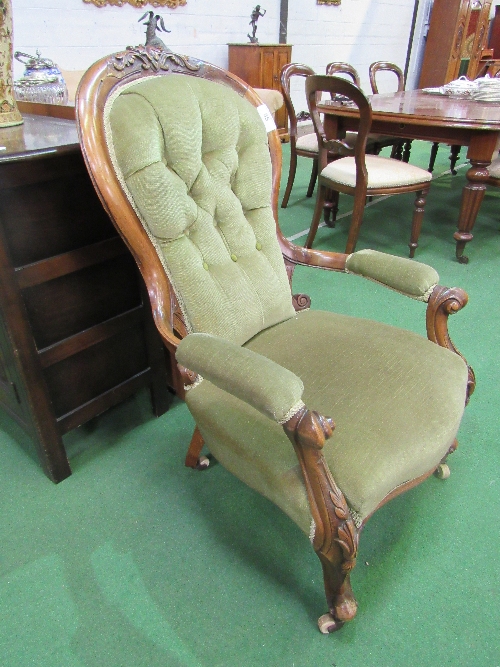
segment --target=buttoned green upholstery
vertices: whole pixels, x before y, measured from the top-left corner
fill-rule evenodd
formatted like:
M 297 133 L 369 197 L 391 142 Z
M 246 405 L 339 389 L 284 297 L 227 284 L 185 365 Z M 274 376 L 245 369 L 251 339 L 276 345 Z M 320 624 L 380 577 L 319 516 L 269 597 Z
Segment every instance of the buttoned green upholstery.
M 271 169 L 265 128 L 255 108 L 229 88 L 200 78 L 174 75 L 143 81 L 125 89 L 108 108 L 108 141 L 121 179 L 159 253 L 174 286 L 191 332 L 204 332 L 252 350 L 284 367 L 281 374 L 274 365 L 257 364 L 253 380 L 262 385 L 269 409 L 266 415 L 258 412 L 248 389 L 252 360 L 235 357 L 233 346 L 189 337 L 179 347 L 178 360 L 199 372 L 198 363 L 209 376 L 221 375 L 222 389 L 206 379 L 186 393 L 187 403 L 210 449 L 227 468 L 281 507 L 308 533 L 311 517 L 296 456 L 278 421 L 271 418 L 275 398 L 282 418 L 290 395 L 290 407 L 301 399 L 311 408 L 335 418 L 336 431 L 323 450 L 332 472 L 356 517 L 362 521 L 395 487 L 421 475 L 440 462 L 454 440 L 465 403 L 467 368 L 460 357 L 416 334 L 384 325 L 316 310 L 294 315 L 289 285 L 277 239 L 271 205 Z M 371 251 L 361 251 L 348 258 L 347 270 L 383 282 L 416 298 L 425 298 L 439 278 L 432 268 Z M 284 400 L 276 399 L 279 376 Z M 243 377 L 237 372 L 236 364 L 244 368 Z
M 271 167 L 265 127 L 256 109 L 228 87 L 200 78 L 172 75 L 149 79 L 129 87 L 110 103 L 108 110 L 108 144 L 115 157 L 115 166 L 160 254 L 178 297 L 189 330 L 216 334 L 241 344 L 264 328 L 294 315 L 289 284 L 276 235 L 271 203 Z

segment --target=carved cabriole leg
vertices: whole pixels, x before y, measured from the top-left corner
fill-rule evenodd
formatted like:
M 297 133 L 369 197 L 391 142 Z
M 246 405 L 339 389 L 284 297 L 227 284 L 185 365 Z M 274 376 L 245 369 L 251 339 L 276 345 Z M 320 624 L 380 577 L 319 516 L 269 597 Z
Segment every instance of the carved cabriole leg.
M 475 160 L 466 175 L 468 183 L 463 190 L 459 221 L 458 222 L 458 231 L 453 234 L 456 241 L 456 257 L 460 263 L 468 263 L 468 258 L 463 253 L 467 242 L 471 241 L 473 238 L 471 231 L 483 199 L 486 188 L 485 182 L 489 175 L 487 168 L 488 162 L 476 162 Z
M 429 191 L 429 187 L 428 187 L 418 192 L 414 204 L 414 209 L 412 221 L 411 236 L 409 246 L 410 250 L 409 257 L 414 258 L 415 251 L 418 246 L 418 241 L 421 230 L 423 219 L 424 211 L 427 195 Z
M 304 408 L 283 425 L 285 432 L 294 446 L 303 474 L 311 511 L 315 526 L 313 546 L 322 564 L 326 597 L 332 620 L 329 631 L 339 629 L 344 623 L 353 619 L 357 610 L 357 604 L 350 586 L 349 575 L 356 562 L 359 534 L 349 510 L 346 500 L 332 477 L 322 453 L 324 442 L 333 434 L 334 424 L 332 420 Z
M 449 288 L 440 286 L 436 286 L 429 299 L 426 314 L 426 323 L 428 339 L 454 352 L 460 356 L 467 362 L 452 342 L 448 330 L 448 317 L 462 309 L 468 303 L 468 296 L 465 291 L 459 288 Z M 468 380 L 466 400 L 466 405 L 475 388 L 475 375 L 473 370 L 467 363 L 468 373 Z

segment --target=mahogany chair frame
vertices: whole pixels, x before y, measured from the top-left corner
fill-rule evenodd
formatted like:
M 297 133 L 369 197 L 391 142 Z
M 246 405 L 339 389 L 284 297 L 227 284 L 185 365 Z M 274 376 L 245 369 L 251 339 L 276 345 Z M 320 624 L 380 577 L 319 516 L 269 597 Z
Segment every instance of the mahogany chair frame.
M 283 208 L 287 207 L 289 199 L 295 178 L 297 166 L 297 157 L 300 156 L 313 159 L 310 181 L 306 195 L 309 199 L 313 194 L 318 172 L 318 152 L 301 148 L 297 148 L 298 129 L 296 112 L 291 98 L 290 83 L 291 78 L 296 76 L 301 77 L 306 77 L 315 73 L 313 69 L 305 65 L 296 63 L 289 63 L 282 68 L 280 81 L 284 100 L 288 115 L 289 121 L 290 153 L 290 163 L 288 179 L 281 206 Z
M 393 63 L 382 61 L 373 62 L 369 67 L 369 75 L 370 83 L 373 94 L 379 94 L 378 86 L 376 81 L 377 73 L 381 71 L 388 71 L 393 73 L 396 75 L 398 83 L 397 91 L 399 92 L 405 90 L 405 84 L 403 71 L 398 66 Z
M 397 92 L 403 91 L 405 88 L 404 73 L 396 64 L 384 61 L 379 61 L 372 63 L 369 67 L 369 76 L 371 89 L 373 94 L 379 94 L 377 82 L 377 73 L 383 71 L 387 71 L 395 74 L 397 78 Z M 409 162 L 412 140 L 408 139 L 395 141 L 391 153 L 391 157 L 401 160 L 405 162 Z
M 156 326 L 167 349 L 173 354 L 186 331 L 173 289 L 152 243 L 120 184 L 107 149 L 103 113 L 107 99 L 122 86 L 149 77 L 168 76 L 174 73 L 201 77 L 229 86 L 256 107 L 262 103 L 252 89 L 239 78 L 215 66 L 151 46 L 138 46 L 100 60 L 91 67 L 83 78 L 77 94 L 76 109 L 82 150 L 91 178 L 102 203 L 136 261 L 146 285 Z M 296 452 L 301 468 L 316 529 L 313 544 L 323 569 L 326 596 L 331 619 L 328 630 L 333 631 L 355 616 L 357 606 L 350 585 L 349 574 L 356 561 L 359 535 L 367 519 L 358 528 L 354 523 L 345 499 L 328 469 L 321 450 L 334 429 L 333 419 L 304 408 L 282 425 Z M 277 129 L 268 133 L 272 169 L 272 207 L 276 222 L 276 231 L 290 280 L 296 265 L 308 265 L 339 272 L 345 272 L 347 254 L 314 250 L 296 246 L 283 237 L 278 224 L 278 194 L 281 169 L 281 144 Z M 468 295 L 461 289 L 435 286 L 427 305 L 427 337 L 432 341 L 459 354 L 448 334 L 448 317 L 466 306 Z M 195 466 L 204 440 L 196 428 L 186 463 Z M 436 471 L 435 467 L 419 478 L 402 485 L 389 494 L 380 505 L 419 483 Z M 180 366 L 179 370 L 186 385 L 193 384 L 197 378 L 192 372 Z M 310 300 L 304 295 L 296 295 L 293 302 L 297 310 L 308 307 Z M 474 390 L 474 374 L 469 368 L 469 395 Z
M 425 203 L 430 184 L 429 182 L 421 182 L 416 184 L 387 187 L 368 188 L 368 177 L 365 160 L 366 142 L 371 125 L 372 116 L 370 103 L 359 88 L 342 78 L 327 76 L 313 76 L 306 79 L 306 92 L 310 111 L 318 138 L 319 152 L 319 185 L 315 210 L 305 246 L 310 249 L 318 229 L 321 213 L 324 209 L 328 194 L 331 190 L 351 195 L 354 199 L 352 219 L 345 251 L 347 254 L 354 252 L 363 218 L 366 196 L 400 194 L 411 192 L 417 192 L 412 223 L 410 242 L 410 257 L 414 257 L 422 224 Z M 358 107 L 360 118 L 355 145 L 353 149 L 340 140 L 327 140 L 323 125 L 317 105 L 318 92 L 327 92 L 333 95 L 340 94 L 350 99 Z M 354 156 L 356 164 L 356 182 L 354 187 L 337 182 L 333 188 L 331 182 L 320 174 L 327 165 L 326 152 L 340 150 L 346 155 Z

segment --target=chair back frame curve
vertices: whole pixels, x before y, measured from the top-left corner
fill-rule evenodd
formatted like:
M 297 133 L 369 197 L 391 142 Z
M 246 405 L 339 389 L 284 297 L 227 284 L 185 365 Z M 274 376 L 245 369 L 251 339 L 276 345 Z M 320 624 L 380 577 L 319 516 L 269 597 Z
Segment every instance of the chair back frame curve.
M 397 77 L 398 85 L 397 92 L 402 92 L 405 88 L 404 74 L 401 69 L 393 63 L 382 61 L 378 61 L 371 64 L 369 68 L 369 73 L 370 83 L 373 94 L 379 94 L 376 78 L 377 71 L 386 71 L 394 73 Z
M 327 159 L 328 151 L 338 151 L 344 156 L 354 155 L 356 165 L 356 190 L 359 195 L 360 200 L 363 200 L 366 194 L 368 176 L 365 161 L 366 144 L 372 118 L 371 105 L 360 89 L 354 84 L 342 78 L 329 75 L 310 76 L 306 81 L 306 93 L 313 122 L 318 139 L 319 155 L 319 173 L 327 166 Z M 328 141 L 321 117 L 317 107 L 318 99 L 318 91 L 327 92 L 331 95 L 339 94 L 348 98 L 358 107 L 360 119 L 354 149 L 339 139 Z
M 255 91 L 237 76 L 209 63 L 157 47 L 140 45 L 106 57 L 95 63 L 82 78 L 76 96 L 77 125 L 83 156 L 92 181 L 101 202 L 136 261 L 146 286 L 156 325 L 169 352 L 173 355 L 180 341 L 188 333 L 174 291 L 155 248 L 119 182 L 107 147 L 104 114 L 107 100 L 124 86 L 146 77 L 179 74 L 201 77 L 229 86 L 257 108 L 263 103 Z M 282 163 L 281 144 L 277 130 L 268 131 L 268 138 L 272 169 L 272 208 L 276 223 L 276 231 L 290 281 L 296 264 L 314 265 L 333 270 L 344 270 L 346 254 L 304 249 L 289 242 L 283 235 L 278 225 L 277 207 Z M 309 302 L 307 295 L 293 295 L 293 302 L 296 309 L 308 308 Z M 191 384 L 195 379 L 181 368 L 183 384 Z M 179 383 L 179 392 L 182 398 L 182 383 Z

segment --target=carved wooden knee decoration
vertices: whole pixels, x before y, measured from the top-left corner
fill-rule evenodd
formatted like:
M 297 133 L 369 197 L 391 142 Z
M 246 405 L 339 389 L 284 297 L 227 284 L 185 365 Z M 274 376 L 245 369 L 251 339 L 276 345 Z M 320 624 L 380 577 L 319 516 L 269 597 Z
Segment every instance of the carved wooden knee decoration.
M 314 533 L 311 537 L 314 548 L 322 564 L 326 596 L 329 610 L 334 620 L 339 621 L 339 628 L 342 623 L 353 619 L 357 610 L 357 605 L 350 586 L 349 575 L 356 562 L 359 532 L 356 526 L 344 496 L 332 477 L 322 453 L 322 449 L 326 440 L 333 434 L 334 426 L 333 420 L 304 408 L 284 425 L 284 429 L 294 447 L 300 463 L 305 483 L 314 524 Z

